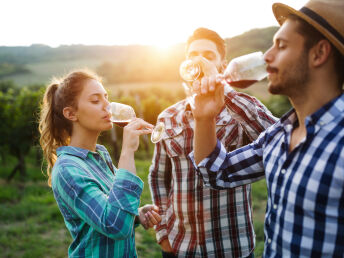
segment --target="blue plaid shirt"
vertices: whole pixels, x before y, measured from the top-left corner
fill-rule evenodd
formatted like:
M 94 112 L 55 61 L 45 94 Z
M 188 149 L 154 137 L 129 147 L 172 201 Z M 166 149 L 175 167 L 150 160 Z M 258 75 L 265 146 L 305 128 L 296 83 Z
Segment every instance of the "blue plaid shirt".
M 230 188 L 245 184 L 254 182 L 265 177 L 267 182 L 268 198 L 265 220 L 265 242 L 264 257 L 344 257 L 344 93 L 324 106 L 306 119 L 307 136 L 292 152 L 288 151 L 292 131 L 298 124 L 296 113 L 292 110 L 282 117 L 281 120 L 263 132 L 255 142 L 227 154 L 223 145 L 218 141 L 215 150 L 197 166 L 194 161 L 193 152 L 189 155 L 198 171 L 202 176 L 206 185 L 217 189 Z
M 69 248 L 68 253 L 69 257 L 136 257 L 134 226 L 135 220 L 135 216 L 138 215 L 138 208 L 143 187 L 143 183 L 140 178 L 124 169 L 116 169 L 113 165 L 110 156 L 105 147 L 101 145 L 97 145 L 95 152 L 75 147 L 68 146 L 64 146 L 57 149 L 58 158 L 53 168 L 52 177 L 52 187 L 56 201 L 63 216 L 66 225 L 72 236 L 73 241 Z

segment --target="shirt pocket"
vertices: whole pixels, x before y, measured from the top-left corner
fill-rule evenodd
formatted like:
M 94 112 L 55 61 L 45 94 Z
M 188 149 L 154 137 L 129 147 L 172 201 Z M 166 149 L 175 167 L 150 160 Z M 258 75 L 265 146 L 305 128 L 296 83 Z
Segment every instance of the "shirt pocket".
M 222 116 L 217 119 L 216 125 L 216 129 L 217 139 L 219 139 L 224 146 L 226 148 L 227 152 L 232 151 L 236 149 L 241 146 L 239 142 L 242 142 L 243 135 L 243 131 L 242 128 L 236 120 L 232 119 L 230 115 L 226 111 L 225 115 Z
M 183 131 L 184 132 L 183 128 L 178 128 L 174 129 L 167 129 L 164 141 L 166 145 L 166 152 L 167 154 L 170 158 L 184 156 L 185 154 L 185 144 L 186 138 L 185 140 Z

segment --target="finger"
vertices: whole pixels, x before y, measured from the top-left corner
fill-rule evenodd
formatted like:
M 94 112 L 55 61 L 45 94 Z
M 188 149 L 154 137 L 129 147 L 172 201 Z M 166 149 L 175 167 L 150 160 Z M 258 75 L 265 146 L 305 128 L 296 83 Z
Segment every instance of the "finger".
M 140 212 L 139 218 L 140 222 L 140 223 L 146 230 L 146 222 L 147 224 L 146 220 L 147 222 L 145 215 L 142 210 L 138 212 Z
M 154 128 L 154 125 L 151 124 L 147 122 L 140 118 L 135 118 L 134 120 L 133 118 L 131 125 L 134 127 L 132 128 L 138 129 L 145 128 L 150 129 Z
M 214 75 L 210 77 L 209 80 L 209 92 L 214 92 L 215 90 L 216 80 L 216 76 Z
M 133 118 L 128 124 L 125 128 L 130 128 L 131 129 L 136 127 L 138 123 L 138 118 Z
M 148 216 L 148 220 L 155 225 L 159 223 L 158 222 L 150 211 L 149 211 L 145 214 L 147 215 L 146 219 Z
M 144 223 L 141 223 L 144 228 L 144 229 L 148 229 L 149 227 L 147 223 L 147 220 L 145 219 Z
M 141 207 L 144 213 L 145 213 L 150 210 L 150 208 L 151 204 L 147 204 L 145 205 L 142 207 Z
M 159 208 L 155 205 L 149 204 L 147 204 L 142 207 L 144 212 L 145 213 L 152 210 L 157 209 Z
M 155 212 L 159 213 L 159 207 L 155 205 L 151 205 L 154 207 L 152 207 L 154 211 L 157 211 Z
M 140 125 L 144 128 L 149 129 L 153 129 L 154 127 L 155 126 L 151 124 L 140 118 L 139 117 L 138 121 Z
M 160 223 L 162 219 L 160 215 L 156 212 L 153 210 L 152 209 L 151 213 L 154 217 L 157 222 Z
M 221 74 L 217 74 L 216 77 L 216 83 L 222 83 L 223 81 L 224 79 L 225 81 L 225 76 Z
M 224 100 L 224 86 L 221 82 L 221 84 L 217 84 L 217 86 L 215 92 L 215 97 L 217 101 L 221 101 L 221 103 L 223 98 Z
M 135 130 L 135 135 L 138 136 L 150 134 L 152 133 L 152 129 L 144 129 L 146 128 L 142 129 Z
M 128 127 L 127 130 L 131 130 L 132 132 L 138 136 L 140 135 L 152 133 L 154 126 L 149 123 L 148 123 L 141 119 L 136 119 L 136 120 L 131 123 L 131 124 L 126 127 Z
M 147 212 L 145 215 L 147 223 L 146 224 L 149 228 L 154 226 L 154 225 L 151 221 Z
M 206 94 L 208 91 L 208 77 L 203 77 L 201 80 L 201 94 Z
M 200 84 L 201 84 L 199 80 L 197 80 L 193 82 L 192 87 L 192 91 L 196 93 L 199 93 L 200 88 Z

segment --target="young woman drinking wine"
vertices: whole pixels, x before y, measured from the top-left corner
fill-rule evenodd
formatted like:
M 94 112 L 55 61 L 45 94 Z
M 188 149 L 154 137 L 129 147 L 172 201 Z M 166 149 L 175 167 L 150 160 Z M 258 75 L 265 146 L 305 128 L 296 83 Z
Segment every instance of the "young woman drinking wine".
M 97 76 L 89 72 L 79 71 L 71 73 L 63 79 L 47 87 L 43 100 L 39 128 L 41 135 L 40 142 L 47 164 L 48 181 L 53 190 L 54 195 L 67 227 L 74 239 L 68 250 L 69 257 L 136 257 L 134 227 L 140 222 L 146 229 L 158 223 L 160 219 L 155 206 L 149 205 L 139 208 L 140 198 L 144 183 L 136 175 L 136 169 L 134 159 L 134 153 L 138 148 L 140 135 L 151 133 L 153 126 L 139 118 L 135 118 L 124 128 L 122 149 L 120 159 L 117 168 L 113 165 L 109 154 L 105 147 L 97 144 L 98 135 L 103 131 L 111 129 L 113 125 L 110 119 L 108 95 Z

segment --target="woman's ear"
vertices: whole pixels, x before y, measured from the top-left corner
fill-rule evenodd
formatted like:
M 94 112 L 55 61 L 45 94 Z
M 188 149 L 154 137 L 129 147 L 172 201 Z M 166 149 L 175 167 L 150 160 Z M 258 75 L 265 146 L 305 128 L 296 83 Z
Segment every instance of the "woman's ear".
M 65 107 L 63 110 L 63 114 L 65 118 L 69 120 L 74 122 L 77 121 L 77 118 L 75 109 L 71 107 Z
M 311 50 L 311 61 L 313 66 L 316 67 L 320 66 L 327 62 L 327 61 L 329 58 L 331 51 L 331 45 L 328 40 L 327 40 L 323 39 L 325 40 L 320 40 Z

